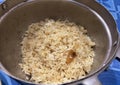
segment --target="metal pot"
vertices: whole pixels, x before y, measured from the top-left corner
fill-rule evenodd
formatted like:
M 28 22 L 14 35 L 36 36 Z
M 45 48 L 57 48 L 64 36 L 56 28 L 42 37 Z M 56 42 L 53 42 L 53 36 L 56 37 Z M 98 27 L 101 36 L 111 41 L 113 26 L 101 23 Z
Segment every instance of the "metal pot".
M 107 68 L 109 64 L 115 56 L 117 50 L 119 46 L 119 35 L 115 22 L 113 18 L 107 10 L 96 2 L 97 1 L 91 0 L 9 0 L 2 4 L 0 9 L 1 13 L 0 24 L 0 58 L 1 66 L 0 64 L 1 69 L 14 79 L 31 84 L 35 84 L 26 80 L 25 81 L 25 76 L 22 72 L 18 64 L 21 59 L 20 44 L 22 40 L 22 36 L 27 29 L 28 25 L 34 22 L 37 22 L 46 18 L 59 19 L 67 19 L 83 26 L 87 28 L 89 36 L 96 42 L 95 52 L 96 54 L 94 61 L 94 63 L 91 71 L 85 78 L 71 82 L 65 83 L 68 84 L 74 84 L 97 85 L 101 85 L 101 84 L 97 78 L 97 75 L 101 72 L 106 68 Z

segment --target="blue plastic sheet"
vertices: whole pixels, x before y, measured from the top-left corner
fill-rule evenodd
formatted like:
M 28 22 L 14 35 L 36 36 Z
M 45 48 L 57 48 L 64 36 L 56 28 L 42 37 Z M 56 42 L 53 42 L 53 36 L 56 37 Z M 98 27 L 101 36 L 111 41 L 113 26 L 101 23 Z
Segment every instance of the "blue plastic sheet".
M 6 0 L 0 0 L 0 4 L 1 4 Z
M 6 75 L 3 71 L 0 70 L 0 80 L 2 81 L 2 85 L 22 85 L 20 83 Z

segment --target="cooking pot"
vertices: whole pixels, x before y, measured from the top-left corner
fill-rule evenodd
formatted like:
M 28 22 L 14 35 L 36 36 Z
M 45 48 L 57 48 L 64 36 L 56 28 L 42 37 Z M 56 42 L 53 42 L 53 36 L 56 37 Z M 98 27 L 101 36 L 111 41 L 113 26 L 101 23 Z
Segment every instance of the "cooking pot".
M 107 10 L 95 1 L 93 0 L 8 0 L 0 6 L 0 17 L 1 15 L 0 22 L 0 69 L 2 70 L 11 77 L 20 81 L 30 84 L 35 84 L 25 79 L 25 75 L 21 70 L 21 69 L 18 64 L 21 60 L 20 42 L 22 41 L 22 37 L 25 32 L 27 29 L 28 25 L 29 25 L 34 22 L 38 22 L 45 19 L 46 18 L 50 18 L 55 19 L 55 20 L 60 19 L 64 20 L 67 19 L 70 21 L 74 22 L 83 26 L 88 30 L 88 34 L 91 38 L 96 44 L 95 48 L 95 52 L 96 56 L 95 55 L 94 61 L 91 72 L 84 78 L 75 81 L 64 83 L 73 85 L 77 84 L 94 85 L 101 85 L 101 84 L 97 78 L 97 75 L 105 69 L 107 68 L 111 61 L 115 58 L 119 45 L 119 35 L 115 22 L 113 18 Z

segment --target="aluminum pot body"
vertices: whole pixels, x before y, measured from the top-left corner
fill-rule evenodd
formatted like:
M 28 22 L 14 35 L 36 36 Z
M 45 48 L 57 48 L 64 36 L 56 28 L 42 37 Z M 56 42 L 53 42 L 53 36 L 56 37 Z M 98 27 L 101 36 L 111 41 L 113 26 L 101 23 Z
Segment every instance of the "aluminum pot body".
M 1 5 L 3 9 L 0 9 L 1 12 L 2 10 L 0 21 L 0 55 L 1 69 L 5 71 L 11 77 L 16 79 L 27 83 L 33 84 L 35 84 L 26 80 L 25 81 L 25 76 L 22 72 L 18 64 L 21 60 L 20 42 L 22 41 L 22 36 L 25 32 L 27 30 L 27 26 L 34 22 L 38 22 L 45 19 L 46 18 L 51 18 L 56 20 L 59 19 L 63 20 L 67 19 L 70 21 L 74 22 L 83 26 L 88 30 L 88 34 L 96 44 L 95 51 L 96 55 L 94 59 L 94 61 L 91 72 L 84 78 L 79 80 L 67 83 L 65 84 L 80 84 L 78 83 L 89 85 L 100 85 L 100 83 L 97 79 L 97 75 L 107 67 L 111 61 L 115 56 L 118 47 L 119 41 L 119 36 L 117 28 L 114 20 L 107 10 L 96 2 L 92 0 L 22 0 L 14 1 L 14 4 L 10 2 L 12 2 L 12 0 L 11 1 L 7 1 L 7 5 Z M 8 3 L 11 3 L 13 5 L 8 5 Z M 18 4 L 17 5 L 18 2 L 22 2 Z

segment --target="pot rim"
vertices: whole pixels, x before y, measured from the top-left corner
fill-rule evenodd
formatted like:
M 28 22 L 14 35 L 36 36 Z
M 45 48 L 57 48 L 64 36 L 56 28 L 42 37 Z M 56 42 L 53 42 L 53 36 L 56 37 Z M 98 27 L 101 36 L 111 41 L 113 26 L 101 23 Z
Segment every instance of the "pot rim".
M 82 81 L 86 79 L 91 77 L 96 76 L 107 67 L 114 58 L 116 54 L 117 50 L 119 46 L 120 41 L 119 40 L 119 34 L 118 29 L 117 31 L 118 35 L 117 33 L 118 37 L 117 35 L 116 49 L 115 49 L 112 57 L 103 64 L 100 68 L 89 74 L 85 77 L 81 79 L 72 81 L 71 82 L 63 83 L 64 84 L 70 84 Z M 0 24 L 4 18 L 10 13 L 19 7 L 23 6 L 27 4 L 29 4 L 33 2 L 35 2 L 35 3 L 40 1 L 41 0 L 36 1 L 38 0 L 34 1 L 36 0 L 29 0 L 31 1 L 27 0 L 29 1 L 20 3 L 12 8 L 2 16 L 0 18 Z M 40 83 L 35 83 L 28 81 L 24 80 L 13 75 L 8 72 L 2 64 L 0 61 L 0 66 L 3 71 L 8 75 L 17 80 L 19 80 L 26 83 L 33 84 L 38 84 Z M 65 0 L 67 1 L 71 1 L 71 3 L 76 3 L 74 4 L 80 5 L 80 4 L 84 5 L 84 7 L 92 12 L 93 11 L 100 17 L 102 18 L 100 15 L 88 6 L 82 3 L 80 3 L 74 0 L 75 1 L 71 0 Z M 94 2 L 94 4 L 101 6 L 102 9 L 105 9 L 105 11 L 107 11 L 110 16 L 110 18 L 111 16 L 114 22 L 114 20 L 112 16 L 104 7 L 97 2 L 96 1 L 92 1 Z M 112 23 L 116 25 L 115 26 L 117 25 L 114 23 Z M 117 29 L 117 27 L 115 28 Z M 112 50 L 112 47 L 111 48 Z

